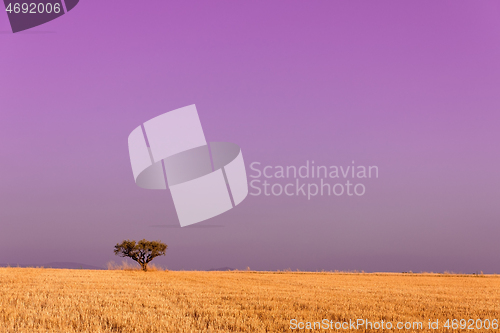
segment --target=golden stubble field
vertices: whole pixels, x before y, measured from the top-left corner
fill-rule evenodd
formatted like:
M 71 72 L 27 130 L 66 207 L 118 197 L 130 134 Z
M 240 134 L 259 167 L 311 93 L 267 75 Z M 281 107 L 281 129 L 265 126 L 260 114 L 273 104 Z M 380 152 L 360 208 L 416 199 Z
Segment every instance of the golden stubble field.
M 441 321 L 439 331 L 446 331 L 441 327 L 445 319 L 500 319 L 500 276 L 477 276 L 401 274 L 377 274 L 237 272 L 160 271 L 150 272 L 113 270 L 105 271 L 28 268 L 0 268 L 0 332 L 254 332 L 333 332 L 337 330 L 291 330 L 290 320 L 295 319 L 299 322 L 313 322 L 325 319 L 335 322 L 343 322 L 360 318 L 373 321 L 410 322 L 420 321 L 427 325 L 429 319 Z M 403 332 L 429 331 L 425 325 L 423 330 L 410 329 Z M 498 332 L 499 330 L 476 330 L 474 332 Z M 372 331 L 361 328 L 358 332 Z M 389 332 L 398 330 L 379 330 L 372 330 Z

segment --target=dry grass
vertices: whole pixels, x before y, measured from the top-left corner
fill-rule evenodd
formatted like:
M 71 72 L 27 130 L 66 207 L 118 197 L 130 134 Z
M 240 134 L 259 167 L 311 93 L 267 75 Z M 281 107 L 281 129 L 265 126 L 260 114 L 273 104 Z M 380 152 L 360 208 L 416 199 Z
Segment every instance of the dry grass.
M 110 270 L 117 270 L 136 271 L 140 271 L 143 269 L 137 264 L 131 264 L 127 261 L 123 260 L 122 264 L 118 264 L 113 261 L 108 262 L 107 265 L 107 269 Z M 147 267 L 148 271 L 163 271 L 161 270 L 169 271 L 166 269 L 164 269 L 155 265 L 154 263 L 150 263 Z
M 308 273 L 209 272 L 161 271 L 148 272 L 119 270 L 100 271 L 21 268 L 0 268 L 0 332 L 256 332 L 291 332 L 290 320 L 295 318 L 301 321 L 318 321 L 325 319 L 336 321 L 365 318 L 375 321 L 421 321 L 427 324 L 429 318 L 442 320 L 446 318 L 500 318 L 500 276 L 470 276 L 444 275 Z

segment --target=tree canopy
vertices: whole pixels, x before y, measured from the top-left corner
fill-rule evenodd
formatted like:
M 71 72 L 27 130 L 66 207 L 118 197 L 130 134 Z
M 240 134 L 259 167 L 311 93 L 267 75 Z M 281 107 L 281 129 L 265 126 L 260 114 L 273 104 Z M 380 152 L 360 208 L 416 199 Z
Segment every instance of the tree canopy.
M 147 241 L 145 238 L 137 242 L 134 240 L 125 240 L 121 243 L 116 244 L 115 247 L 114 254 L 123 257 L 128 257 L 139 263 L 144 271 L 147 271 L 147 267 L 148 263 L 152 261 L 155 257 L 165 255 L 168 246 L 160 241 Z

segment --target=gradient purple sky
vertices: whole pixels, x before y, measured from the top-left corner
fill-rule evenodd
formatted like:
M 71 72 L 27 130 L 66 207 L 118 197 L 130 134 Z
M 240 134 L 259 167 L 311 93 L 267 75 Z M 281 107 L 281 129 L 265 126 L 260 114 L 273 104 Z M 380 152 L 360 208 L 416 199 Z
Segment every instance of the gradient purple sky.
M 111 260 L 122 262 L 112 252 L 114 244 L 124 239 L 160 239 L 170 245 L 166 255 L 154 261 L 171 269 L 249 268 L 261 270 L 291 269 L 312 270 L 419 271 L 500 272 L 500 4 L 499 0 L 469 1 L 339 1 L 335 0 L 169 1 L 134 2 L 85 0 L 63 17 L 23 33 L 11 34 L 6 13 L 0 15 L 0 263 L 40 264 L 62 260 L 102 266 Z M 193 227 L 180 229 L 169 191 L 142 190 L 135 185 L 128 156 L 127 136 L 137 126 L 161 113 L 196 103 L 207 140 L 239 143 L 247 166 L 254 161 L 272 165 L 301 165 L 308 159 L 324 165 L 348 165 L 352 163 L 380 166 L 380 179 L 367 181 L 367 193 L 362 197 L 318 197 L 310 201 L 301 198 L 250 196 L 235 209 Z

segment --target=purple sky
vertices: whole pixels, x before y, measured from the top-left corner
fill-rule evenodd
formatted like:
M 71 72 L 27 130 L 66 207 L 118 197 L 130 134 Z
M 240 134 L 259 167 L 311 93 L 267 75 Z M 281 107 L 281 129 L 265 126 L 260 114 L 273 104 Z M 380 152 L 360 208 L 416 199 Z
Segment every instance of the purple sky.
M 102 266 L 111 260 L 122 262 L 112 252 L 114 244 L 124 239 L 160 239 L 170 245 L 166 255 L 154 261 L 172 269 L 207 269 L 227 266 L 263 270 L 290 269 L 313 270 L 417 271 L 500 272 L 500 151 L 500 2 L 496 0 L 475 1 L 342 1 L 332 0 L 172 1 L 134 2 L 86 0 L 65 16 L 26 32 L 11 34 L 6 13 L 0 15 L 0 263 L 39 264 L 64 260 Z M 165 112 L 196 103 L 207 140 L 239 143 L 247 166 L 256 160 L 265 165 L 303 165 L 307 159 L 323 165 L 378 165 L 380 177 L 366 181 L 367 193 L 361 197 L 317 197 L 309 201 L 301 197 L 249 196 L 239 207 L 194 227 L 176 228 L 178 221 L 169 191 L 142 190 L 134 184 L 127 148 L 127 135 L 141 123 Z

